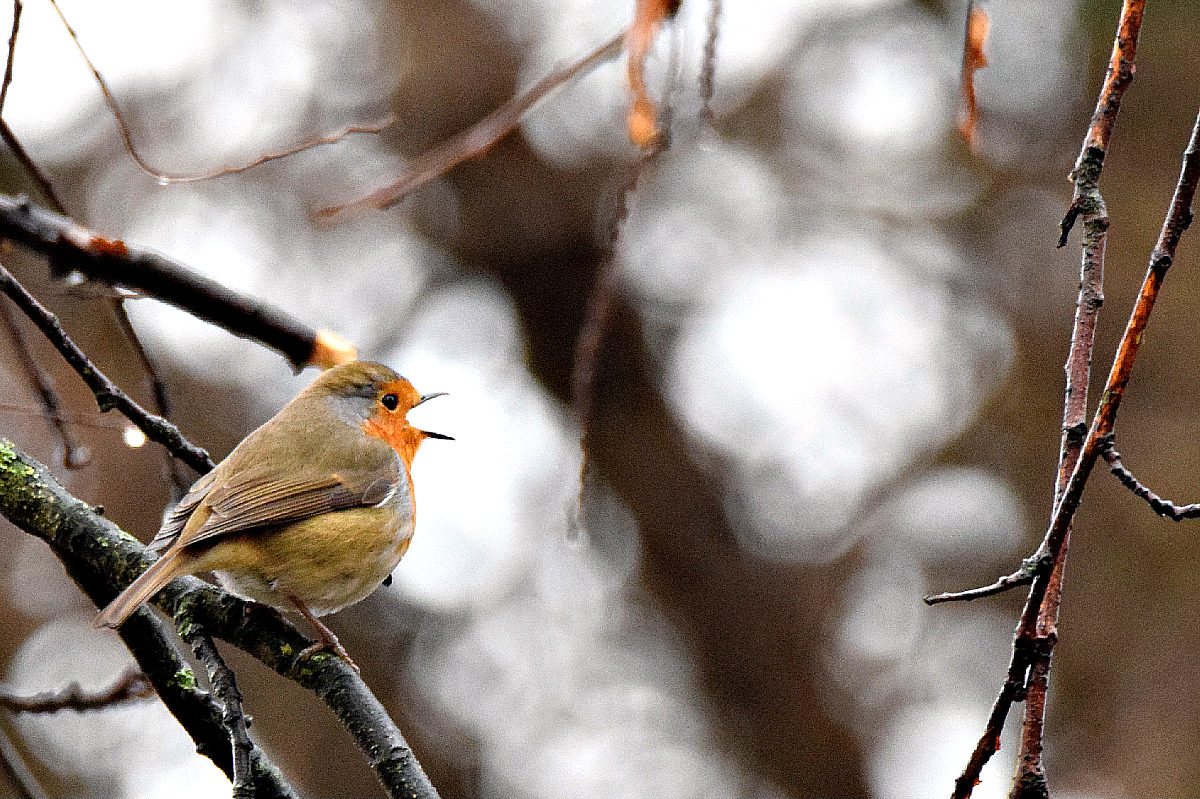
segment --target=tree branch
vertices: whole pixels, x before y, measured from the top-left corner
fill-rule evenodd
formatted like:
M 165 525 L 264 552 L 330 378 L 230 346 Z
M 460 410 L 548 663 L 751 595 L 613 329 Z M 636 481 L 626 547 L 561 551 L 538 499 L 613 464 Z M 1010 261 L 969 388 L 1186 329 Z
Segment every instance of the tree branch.
M 315 693 L 330 707 L 352 736 L 389 796 L 410 799 L 433 799 L 438 795 L 385 709 L 348 664 L 324 651 L 301 658 L 300 654 L 311 642 L 275 614 L 246 612 L 252 605 L 193 577 L 173 580 L 154 601 L 173 617 L 180 634 L 186 637 L 197 627 L 248 652 L 269 667 Z M 155 559 L 140 543 L 62 488 L 45 469 L 6 440 L 0 438 L 0 513 L 27 532 L 47 541 L 73 577 L 98 606 L 102 606 Z M 142 607 L 119 630 L 137 658 L 140 639 L 158 621 L 151 610 Z M 215 710 L 222 748 L 228 756 L 228 739 L 220 723 L 220 710 Z M 154 681 L 143 658 L 138 658 L 143 670 Z
M 361 198 L 345 203 L 320 209 L 315 212 L 315 218 L 329 220 L 349 212 L 372 208 L 383 210 L 403 200 L 407 195 L 461 163 L 485 152 L 516 127 L 525 113 L 552 91 L 578 75 L 616 56 L 623 48 L 625 36 L 623 32 L 580 59 L 554 70 L 525 92 L 510 100 L 470 128 L 413 159 L 405 175 Z
M 128 418 L 151 439 L 161 444 L 201 474 L 213 469 L 214 464 L 206 451 L 190 443 L 174 424 L 145 410 L 94 366 L 83 351 L 68 336 L 55 316 L 37 301 L 4 267 L 0 265 L 0 291 L 6 294 L 38 327 L 93 391 L 99 408 L 103 412 L 116 408 Z
M 211 638 L 201 632 L 201 628 L 194 628 L 187 640 L 196 655 L 205 665 L 215 693 L 223 708 L 223 725 L 228 731 L 231 745 L 232 763 L 232 799 L 253 799 L 255 793 L 251 777 L 251 757 L 255 746 L 248 733 L 247 722 L 242 706 L 243 699 L 233 674 L 224 661 Z
M 239 336 L 252 339 L 283 354 L 297 371 L 307 365 L 326 367 L 354 359 L 354 348 L 333 332 L 314 329 L 263 302 L 241 295 L 165 256 L 102 237 L 62 215 L 35 206 L 25 198 L 0 195 L 0 236 L 50 257 L 55 269 L 64 273 L 72 271 L 114 287 L 125 288 L 171 304 Z

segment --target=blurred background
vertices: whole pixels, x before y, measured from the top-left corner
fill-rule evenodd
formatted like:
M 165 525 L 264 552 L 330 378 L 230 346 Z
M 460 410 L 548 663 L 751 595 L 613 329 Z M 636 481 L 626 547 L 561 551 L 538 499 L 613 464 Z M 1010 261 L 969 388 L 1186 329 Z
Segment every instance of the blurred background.
M 979 147 L 972 155 L 954 130 L 966 2 L 755 0 L 724 4 L 716 55 L 715 126 L 701 123 L 698 81 L 708 5 L 687 0 L 647 63 L 652 90 L 673 106 L 672 148 L 645 174 L 617 246 L 618 294 L 599 364 L 582 501 L 580 433 L 568 401 L 575 343 L 635 150 L 625 136 L 624 62 L 610 62 L 541 103 L 513 136 L 394 207 L 318 228 L 309 214 L 387 183 L 410 159 L 476 121 L 558 64 L 586 53 L 629 24 L 633 5 L 579 0 L 336 0 L 329 2 L 62 0 L 62 8 L 125 111 L 143 155 L 161 170 L 194 172 L 242 163 L 310 136 L 395 113 L 394 127 L 211 182 L 160 187 L 132 164 L 89 73 L 47 3 L 27 0 L 6 117 L 76 218 L 104 235 L 158 250 L 314 325 L 335 330 L 444 400 L 421 407 L 417 424 L 458 438 L 425 446 L 415 465 L 419 530 L 391 585 L 331 620 L 445 797 L 920 797 L 949 793 L 1004 676 L 1020 596 L 928 609 L 922 595 L 990 582 L 1034 549 L 1048 518 L 1061 422 L 1063 372 L 1078 280 L 1079 241 L 1054 249 L 1075 159 L 1107 60 L 1120 3 L 991 0 L 990 66 L 978 73 Z M 1200 636 L 1196 524 L 1172 526 L 1098 470 L 1087 493 L 1072 542 L 1047 734 L 1051 786 L 1067 797 L 1200 794 Z M 1172 192 L 1200 91 L 1200 32 L 1191 2 L 1152 2 L 1101 186 L 1112 217 L 1097 363 L 1102 379 Z M 94 713 L 4 719 L 51 795 L 226 796 L 230 787 L 156 701 Z M 1200 499 L 1196 232 L 1184 238 L 1122 408 L 1117 441 L 1127 464 L 1156 491 L 1183 502 Z M 90 629 L 91 608 L 43 544 L 0 522 L 0 688 L 17 693 L 110 685 L 131 661 L 114 634 Z M 284 358 L 148 299 L 129 310 L 167 381 L 182 431 L 220 457 L 314 376 L 292 374 Z M 155 446 L 128 447 L 119 418 L 98 416 L 88 391 L 30 331 L 93 460 L 72 472 L 10 347 L 0 345 L 0 432 L 54 468 L 71 490 L 146 541 L 171 495 Z M 379 786 L 330 713 L 309 694 L 231 650 L 257 738 L 305 796 L 379 796 Z M 3 259 L 119 384 L 148 400 L 145 379 L 98 288 L 51 281 L 44 261 L 12 248 Z M 1005 796 L 1016 743 L 1011 728 L 976 797 Z M 37 191 L 7 152 L 0 159 L 0 191 Z

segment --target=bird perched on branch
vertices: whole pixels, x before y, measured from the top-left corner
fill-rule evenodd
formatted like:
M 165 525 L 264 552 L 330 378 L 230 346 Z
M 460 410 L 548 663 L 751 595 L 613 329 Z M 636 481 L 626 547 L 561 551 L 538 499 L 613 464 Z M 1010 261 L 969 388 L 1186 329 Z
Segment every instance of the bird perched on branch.
M 318 629 L 320 642 L 306 651 L 328 647 L 357 668 L 332 631 L 317 619 L 366 598 L 389 575 L 407 550 L 414 530 L 415 508 L 410 466 L 421 444 L 426 438 L 451 439 L 444 435 L 417 429 L 408 422 L 406 412 L 441 393 L 420 395 L 408 381 L 380 364 L 356 361 L 327 370 L 267 422 L 247 436 L 213 471 L 198 480 L 166 519 L 149 547 L 164 554 L 95 617 L 95 626 L 119 627 L 133 612 L 175 577 L 211 571 L 230 592 L 280 609 L 296 609 Z

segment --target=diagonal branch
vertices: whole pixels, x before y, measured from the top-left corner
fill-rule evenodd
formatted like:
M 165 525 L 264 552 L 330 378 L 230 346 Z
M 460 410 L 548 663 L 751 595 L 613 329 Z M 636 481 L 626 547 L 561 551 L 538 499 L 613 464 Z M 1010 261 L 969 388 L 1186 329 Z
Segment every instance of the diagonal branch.
M 173 260 L 156 253 L 102 237 L 66 217 L 35 206 L 25 198 L 0 195 L 0 236 L 50 257 L 57 270 L 76 271 L 91 279 L 144 294 L 171 304 L 239 336 L 252 339 L 285 355 L 297 371 L 307 365 L 326 367 L 354 359 L 354 348 L 333 332 L 314 329 L 266 303 L 239 294 Z
M 115 408 L 128 418 L 151 439 L 161 444 L 198 472 L 204 473 L 212 469 L 215 465 L 206 451 L 190 443 L 174 424 L 163 418 L 150 413 L 140 406 L 94 365 L 63 329 L 57 318 L 36 300 L 4 267 L 0 265 L 0 291 L 7 295 L 38 327 L 93 391 L 102 413 Z
M 1177 522 L 1187 519 L 1200 517 L 1200 503 L 1180 505 L 1161 497 L 1140 482 L 1123 463 L 1120 454 L 1113 446 L 1113 438 L 1110 434 L 1102 444 L 1101 455 L 1109 465 L 1111 473 L 1117 477 L 1118 481 L 1136 495 L 1146 501 L 1153 511 L 1160 516 Z
M 383 210 L 403 200 L 407 195 L 461 163 L 482 154 L 515 129 L 526 112 L 552 91 L 578 75 L 614 57 L 621 52 L 626 37 L 622 32 L 582 58 L 553 71 L 520 95 L 512 99 L 465 131 L 412 160 L 405 175 L 359 199 L 318 210 L 314 215 L 319 219 L 332 219 L 348 212 L 373 208 Z

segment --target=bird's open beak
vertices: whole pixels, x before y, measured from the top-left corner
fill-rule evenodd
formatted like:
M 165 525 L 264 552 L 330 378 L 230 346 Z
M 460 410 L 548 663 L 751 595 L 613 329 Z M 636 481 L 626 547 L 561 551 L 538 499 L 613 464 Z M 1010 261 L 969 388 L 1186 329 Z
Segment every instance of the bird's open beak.
M 414 408 L 432 399 L 442 396 L 446 396 L 448 392 L 434 392 L 427 394 L 421 395 L 417 403 L 413 406 Z M 419 431 L 427 438 L 453 441 L 455 439 L 448 435 L 421 430 Z

